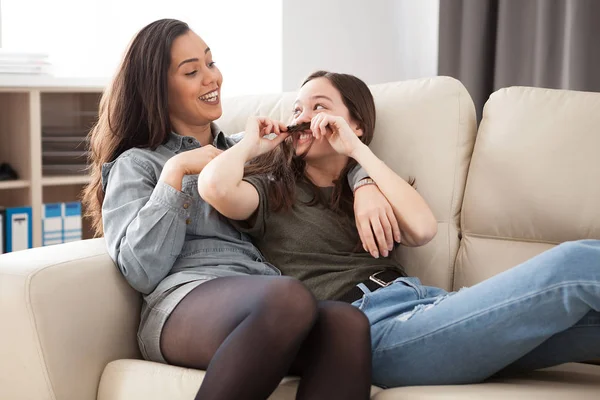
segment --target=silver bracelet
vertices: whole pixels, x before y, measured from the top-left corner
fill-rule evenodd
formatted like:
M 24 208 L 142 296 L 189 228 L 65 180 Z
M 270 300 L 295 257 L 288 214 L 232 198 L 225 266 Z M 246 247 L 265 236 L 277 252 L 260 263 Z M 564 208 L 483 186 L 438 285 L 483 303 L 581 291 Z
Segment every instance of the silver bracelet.
M 373 179 L 369 178 L 363 178 L 355 184 L 353 188 L 353 192 L 354 192 L 359 188 L 363 186 L 370 185 L 376 185 L 376 183 Z

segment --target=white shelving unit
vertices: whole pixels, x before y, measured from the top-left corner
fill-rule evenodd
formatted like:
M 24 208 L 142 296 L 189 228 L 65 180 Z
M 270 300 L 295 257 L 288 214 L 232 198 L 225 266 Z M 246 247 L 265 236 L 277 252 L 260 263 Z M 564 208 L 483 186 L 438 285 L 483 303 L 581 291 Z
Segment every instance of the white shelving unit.
M 107 82 L 102 80 L 56 78 L 45 76 L 0 75 L 0 162 L 7 162 L 19 173 L 19 180 L 11 181 L 0 181 L 0 206 L 9 206 L 31 205 L 33 214 L 33 247 L 41 246 L 41 226 L 42 204 L 47 203 L 80 200 L 82 190 L 89 181 L 89 176 L 76 172 L 77 168 L 61 173 L 59 168 L 56 173 L 44 162 L 46 155 L 66 154 L 65 160 L 74 164 L 86 163 L 82 156 L 72 160 L 68 159 L 70 152 L 44 152 L 43 139 L 49 130 L 54 135 L 69 137 L 70 132 L 77 132 L 80 136 L 89 130 L 97 118 L 98 104 L 103 90 Z M 89 238 L 92 234 L 88 222 L 84 218 L 83 229 L 83 238 Z M 84 152 L 83 143 L 77 149 Z

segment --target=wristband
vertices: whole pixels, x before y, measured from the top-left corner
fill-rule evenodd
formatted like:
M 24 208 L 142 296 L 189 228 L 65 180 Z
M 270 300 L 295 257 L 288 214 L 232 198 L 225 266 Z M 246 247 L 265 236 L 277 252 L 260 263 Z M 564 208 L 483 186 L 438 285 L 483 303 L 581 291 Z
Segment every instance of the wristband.
M 363 178 L 355 184 L 353 188 L 353 192 L 354 192 L 359 188 L 363 186 L 370 185 L 376 185 L 376 183 L 373 179 L 369 178 Z

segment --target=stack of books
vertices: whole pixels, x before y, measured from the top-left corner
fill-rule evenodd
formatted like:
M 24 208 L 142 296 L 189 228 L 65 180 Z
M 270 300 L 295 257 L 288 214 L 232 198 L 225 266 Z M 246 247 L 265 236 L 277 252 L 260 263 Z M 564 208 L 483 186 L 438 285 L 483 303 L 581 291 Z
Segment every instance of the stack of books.
M 51 73 L 51 64 L 48 60 L 48 54 L 30 52 L 14 51 L 0 48 L 0 74 L 18 74 L 41 75 L 47 75 Z

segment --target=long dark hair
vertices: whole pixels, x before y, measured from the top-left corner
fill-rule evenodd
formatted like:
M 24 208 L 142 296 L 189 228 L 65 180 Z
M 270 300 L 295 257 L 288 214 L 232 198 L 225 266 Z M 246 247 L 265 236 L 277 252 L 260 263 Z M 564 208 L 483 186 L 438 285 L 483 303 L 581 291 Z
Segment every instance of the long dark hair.
M 294 154 L 293 137 L 289 137 L 275 150 L 253 160 L 245 167 L 245 176 L 269 174 L 273 182 L 269 186 L 269 204 L 274 211 L 289 210 L 294 203 L 296 194 L 295 190 L 297 182 L 303 182 L 310 187 L 314 198 L 306 204 L 311 205 L 321 204 L 335 211 L 349 216 L 353 216 L 353 193 L 347 181 L 347 175 L 357 163 L 351 157 L 338 178 L 334 183 L 333 193 L 329 202 L 327 202 L 318 187 L 308 179 L 305 173 L 306 163 L 302 156 Z M 371 142 L 374 132 L 376 117 L 374 99 L 367 85 L 360 79 L 352 75 L 322 71 L 317 71 L 312 74 L 304 81 L 303 86 L 310 81 L 319 78 L 326 78 L 339 92 L 345 105 L 349 111 L 350 116 L 364 133 L 359 139 L 367 145 Z
M 103 232 L 101 212 L 104 194 L 101 182 L 101 170 L 103 164 L 114 160 L 125 151 L 134 147 L 155 149 L 166 141 L 171 130 L 168 108 L 168 71 L 171 59 L 171 48 L 174 40 L 191 30 L 186 23 L 171 19 L 163 19 L 151 23 L 139 31 L 132 41 L 112 82 L 102 95 L 99 112 L 99 119 L 88 136 L 90 153 L 89 160 L 91 176 L 91 183 L 84 189 L 83 201 L 86 207 L 86 216 L 91 219 L 96 236 L 101 236 Z

